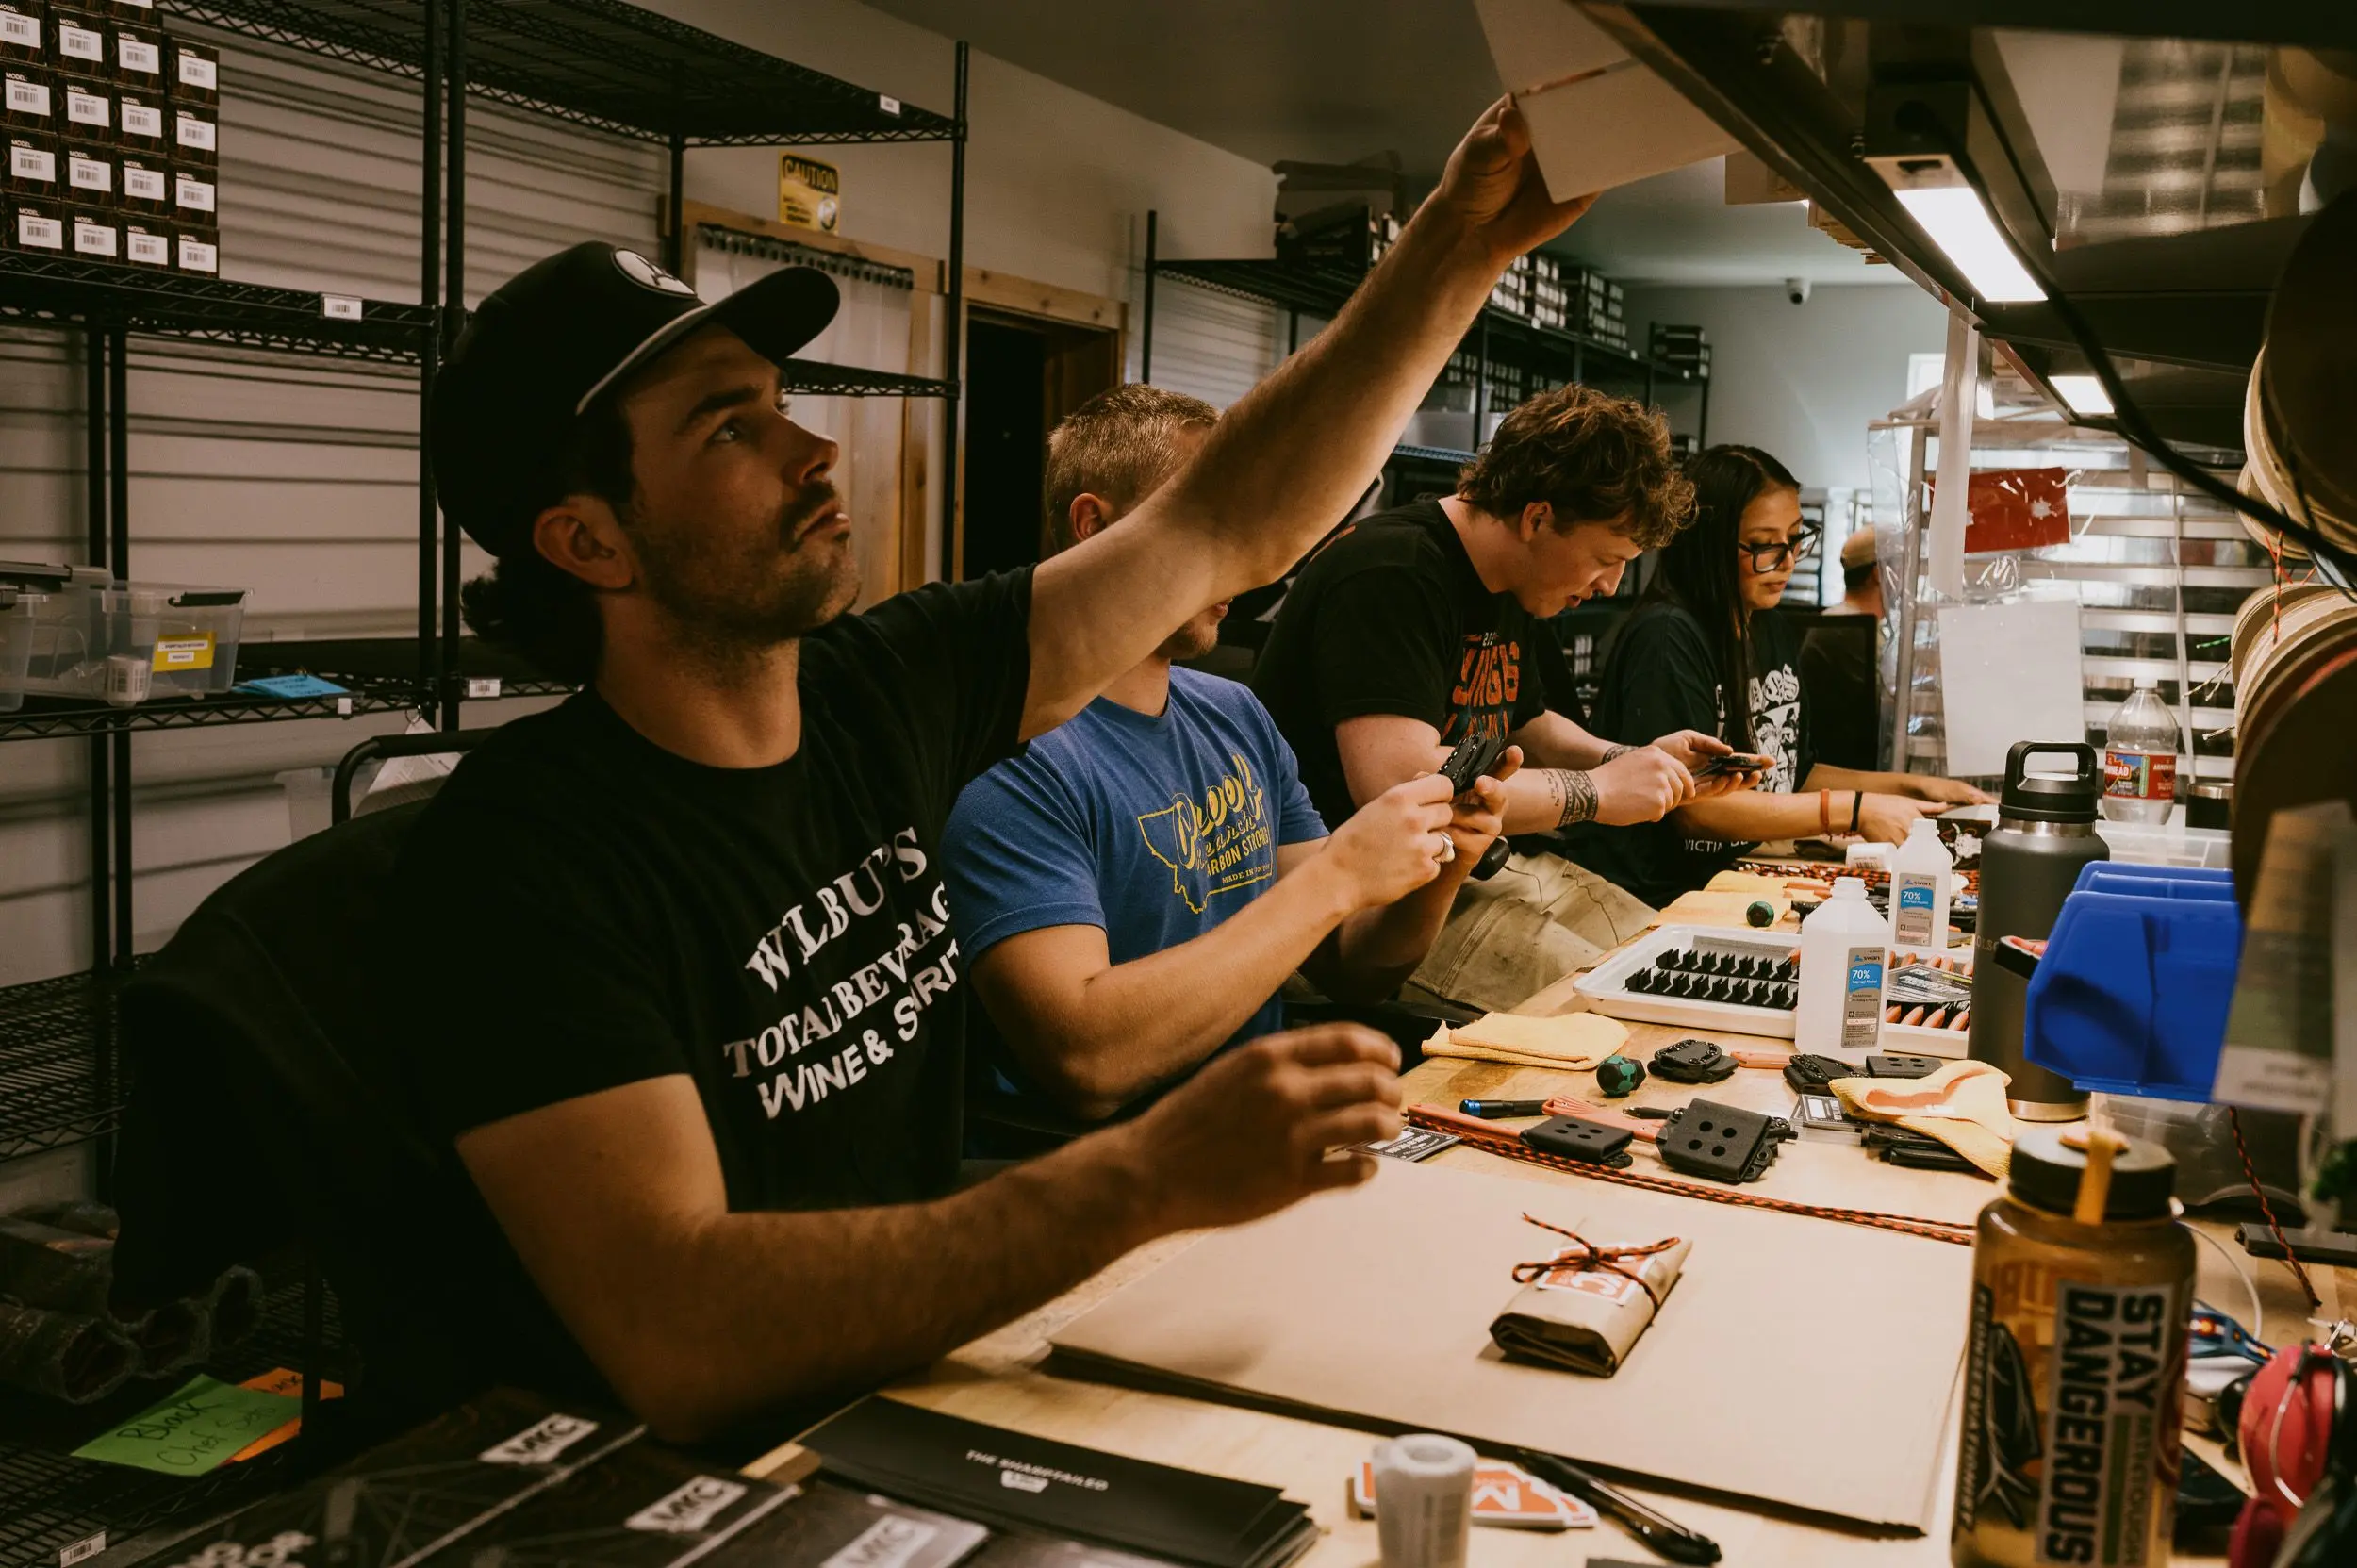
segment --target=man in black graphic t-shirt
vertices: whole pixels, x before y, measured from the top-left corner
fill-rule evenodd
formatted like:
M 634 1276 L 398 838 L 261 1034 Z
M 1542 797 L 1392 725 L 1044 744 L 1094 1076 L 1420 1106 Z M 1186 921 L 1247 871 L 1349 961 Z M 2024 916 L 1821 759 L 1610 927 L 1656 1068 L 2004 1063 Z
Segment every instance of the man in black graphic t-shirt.
M 470 622 L 587 687 L 553 712 L 516 721 L 469 757 L 412 833 L 395 891 L 396 974 L 430 978 L 388 1001 L 387 1065 L 453 1153 L 479 1205 L 452 1244 L 482 1311 L 450 1336 L 485 1377 L 614 1393 L 667 1434 L 697 1438 L 809 1399 L 871 1386 L 1031 1309 L 1153 1235 L 1250 1218 L 1369 1174 L 1365 1158 L 1325 1153 L 1397 1128 L 1396 1057 L 1386 1040 L 1347 1026 L 1273 1035 L 1231 1054 L 1134 1120 L 956 1191 L 964 963 L 940 876 L 940 832 L 961 786 L 1021 743 L 1065 719 L 1203 607 L 1281 573 L 1349 503 L 1513 256 L 1561 229 L 1585 204 L 1550 202 L 1518 115 L 1502 102 L 1467 137 L 1433 196 L 1332 328 L 1225 416 L 1195 462 L 1122 523 L 1028 572 L 913 591 L 859 615 L 832 444 L 786 417 L 779 369 L 832 313 L 833 285 L 816 272 L 783 271 L 711 306 L 638 256 L 589 244 L 539 263 L 486 300 L 436 385 L 430 442 L 443 506 L 499 563 L 467 596 Z M 1448 785 L 1438 778 L 1410 829 L 1447 853 Z
M 1662 734 L 1650 745 L 1612 745 L 1576 720 L 1558 648 L 1543 620 L 1591 595 L 1610 595 L 1629 563 L 1686 525 L 1691 491 L 1677 475 L 1661 419 L 1635 403 L 1574 385 L 1538 394 L 1510 413 L 1452 495 L 1400 506 L 1342 529 L 1303 567 L 1280 609 L 1251 682 L 1299 758 L 1302 776 L 1323 817 L 1336 823 L 1471 734 L 1508 737 L 1524 751 L 1523 768 L 1507 784 L 1507 832 L 1543 834 L 1581 822 L 1652 823 L 1698 793 L 1690 770 L 1728 746 L 1689 729 Z M 1507 1009 L 1649 923 L 1654 911 L 1601 877 L 1551 853 L 1518 855 L 1492 880 L 1466 883 L 1412 983 L 1419 992 L 1469 1005 Z M 1699 785 L 1708 795 L 1739 782 L 1723 774 Z

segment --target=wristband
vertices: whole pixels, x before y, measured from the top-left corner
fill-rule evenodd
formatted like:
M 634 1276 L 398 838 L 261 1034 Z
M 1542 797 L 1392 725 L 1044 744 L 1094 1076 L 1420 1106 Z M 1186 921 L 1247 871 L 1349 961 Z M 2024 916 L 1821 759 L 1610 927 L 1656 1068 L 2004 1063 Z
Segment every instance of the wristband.
M 1832 836 L 1833 833 L 1830 801 L 1831 793 L 1830 789 L 1820 789 L 1820 807 L 1821 835 L 1827 837 Z
M 1858 835 L 1861 831 L 1861 821 L 1862 804 L 1864 790 L 1853 790 L 1853 806 L 1851 815 L 1849 831 L 1852 835 Z

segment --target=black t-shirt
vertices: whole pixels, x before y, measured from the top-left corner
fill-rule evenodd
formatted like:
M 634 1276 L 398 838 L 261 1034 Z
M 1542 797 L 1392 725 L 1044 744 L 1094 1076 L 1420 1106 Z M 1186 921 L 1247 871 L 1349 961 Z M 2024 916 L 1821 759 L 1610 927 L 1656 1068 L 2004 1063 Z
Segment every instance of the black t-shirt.
M 1636 744 L 1683 729 L 1694 729 L 1776 759 L 1759 789 L 1793 792 L 1814 766 L 1808 718 L 1798 671 L 1800 639 L 1791 623 L 1774 610 L 1755 611 L 1751 620 L 1750 737 L 1730 734 L 1733 719 L 1719 673 L 1720 664 L 1698 620 L 1683 607 L 1656 601 L 1632 612 L 1609 652 L 1591 728 L 1607 739 Z M 1688 837 L 1668 821 L 1617 828 L 1591 824 L 1571 830 L 1569 852 L 1575 861 L 1657 906 L 1706 883 L 1714 873 L 1731 865 L 1746 846 Z
M 1343 529 L 1303 568 L 1281 608 L 1250 682 L 1298 758 L 1303 781 L 1326 823 L 1337 827 L 1355 812 L 1338 751 L 1334 728 L 1347 718 L 1392 714 L 1429 722 L 1451 746 L 1471 734 L 1506 735 L 1550 707 L 1546 670 L 1562 666 L 1559 650 L 1549 659 L 1543 646 L 1552 635 L 1509 594 L 1492 594 L 1484 585 L 1440 503 L 1426 499 L 1369 517 Z
M 726 770 L 691 762 L 647 741 L 592 692 L 510 725 L 464 762 L 418 824 L 395 878 L 396 932 L 405 978 L 384 1048 L 426 1126 L 440 1137 L 614 1086 L 678 1073 L 693 1079 L 714 1134 L 732 1211 L 803 1210 L 910 1201 L 945 1192 L 956 1179 L 962 1114 L 963 967 L 941 876 L 940 832 L 963 785 L 1015 747 L 1028 678 L 1029 570 L 904 594 L 805 637 L 800 652 L 801 741 L 793 758 L 768 768 Z M 454 1327 L 453 1340 L 487 1375 L 559 1392 L 598 1392 L 599 1378 L 529 1281 L 477 1196 L 460 1227 L 455 1265 L 481 1273 L 483 1320 Z

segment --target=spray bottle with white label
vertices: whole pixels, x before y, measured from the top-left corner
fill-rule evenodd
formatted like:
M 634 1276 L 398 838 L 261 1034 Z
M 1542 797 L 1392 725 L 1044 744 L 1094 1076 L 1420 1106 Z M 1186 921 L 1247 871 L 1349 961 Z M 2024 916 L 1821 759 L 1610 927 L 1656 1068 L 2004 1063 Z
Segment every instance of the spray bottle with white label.
M 1833 1055 L 1856 1063 L 1876 1048 L 1882 1021 L 1885 969 L 1890 935 L 1888 925 L 1869 903 L 1863 880 L 1844 877 L 1835 881 L 1830 898 L 1805 920 L 1802 927 L 1799 992 L 1796 1015 L 1796 1048 L 1805 1053 Z
M 1887 861 L 1890 879 L 1889 904 L 1892 946 L 1923 950 L 1937 954 L 1945 953 L 1950 941 L 1950 917 L 1953 861 L 1931 819 L 1920 817 L 1911 823 L 1906 838 Z

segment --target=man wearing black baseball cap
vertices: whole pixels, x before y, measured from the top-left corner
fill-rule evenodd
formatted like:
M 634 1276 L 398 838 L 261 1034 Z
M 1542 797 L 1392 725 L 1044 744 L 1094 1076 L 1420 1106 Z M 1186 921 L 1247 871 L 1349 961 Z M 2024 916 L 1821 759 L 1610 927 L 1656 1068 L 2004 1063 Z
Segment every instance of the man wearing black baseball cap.
M 1276 1034 L 1228 1056 L 1140 1117 L 959 1190 L 962 966 L 937 862 L 940 830 L 964 783 L 1080 708 L 1203 607 L 1281 574 L 1351 505 L 1512 256 L 1561 230 L 1586 204 L 1550 201 L 1518 114 L 1502 102 L 1468 134 L 1435 193 L 1337 322 L 1227 413 L 1194 463 L 1122 523 L 1028 571 L 913 591 L 855 616 L 847 521 L 829 477 L 837 449 L 787 417 L 777 368 L 832 317 L 833 286 L 816 272 L 782 272 L 710 307 L 636 255 L 589 244 L 540 262 L 485 301 L 437 385 L 430 440 L 442 505 L 498 562 L 467 594 L 470 621 L 586 687 L 554 711 L 516 721 L 469 758 L 413 831 L 397 882 L 405 972 L 460 977 L 459 992 L 395 1009 L 404 1085 L 454 1150 L 484 1204 L 453 1248 L 481 1310 L 452 1332 L 475 1373 L 569 1392 L 610 1390 L 667 1435 L 699 1438 L 800 1401 L 871 1386 L 1037 1306 L 1146 1240 L 1175 1230 L 1244 1221 L 1370 1174 L 1367 1159 L 1327 1152 L 1397 1130 L 1396 1056 L 1387 1040 L 1348 1025 Z M 1426 807 L 1435 860 L 1449 851 L 1447 804 Z

